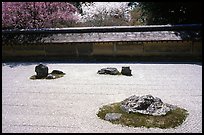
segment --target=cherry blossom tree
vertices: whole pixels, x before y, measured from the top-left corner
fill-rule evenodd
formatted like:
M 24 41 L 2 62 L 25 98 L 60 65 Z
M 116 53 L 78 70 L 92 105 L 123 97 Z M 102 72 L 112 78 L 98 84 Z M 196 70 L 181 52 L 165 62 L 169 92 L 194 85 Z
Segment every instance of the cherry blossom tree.
M 99 26 L 120 26 L 124 25 L 127 26 L 129 22 L 130 18 L 128 6 L 128 2 L 92 2 L 94 3 L 86 4 L 82 4 L 83 14 L 80 16 L 81 18 L 79 22 L 80 25 L 86 27 L 86 26 L 90 27 Z
M 76 22 L 78 18 L 77 17 L 78 9 L 71 4 L 67 2 L 2 2 L 2 28 L 4 29 L 13 28 L 11 29 L 31 28 L 45 28 L 54 27 L 59 23 L 63 23 Z

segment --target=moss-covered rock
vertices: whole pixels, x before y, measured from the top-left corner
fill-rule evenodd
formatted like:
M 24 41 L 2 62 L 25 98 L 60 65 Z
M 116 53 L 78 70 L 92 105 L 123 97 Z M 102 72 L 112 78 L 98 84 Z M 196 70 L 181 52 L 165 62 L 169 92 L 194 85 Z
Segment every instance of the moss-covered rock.
M 169 111 L 166 115 L 158 116 L 154 116 L 145 114 L 135 113 L 128 113 L 121 110 L 121 102 L 117 102 L 119 103 L 108 104 L 110 105 L 105 105 L 98 110 L 97 116 L 102 119 L 105 120 L 105 117 L 107 113 L 118 113 L 122 114 L 120 118 L 119 119 L 110 121 L 111 123 L 116 124 L 121 124 L 126 126 L 137 127 L 141 127 L 154 128 L 158 127 L 159 128 L 173 128 L 178 126 L 181 125 L 188 115 L 188 114 L 187 110 L 177 107 L 176 109 Z
M 53 70 L 52 72 L 48 74 L 48 76 L 42 78 L 38 78 L 37 75 L 34 75 L 29 78 L 33 80 L 40 79 L 55 79 L 63 77 L 63 76 L 66 74 L 61 71 L 57 70 Z

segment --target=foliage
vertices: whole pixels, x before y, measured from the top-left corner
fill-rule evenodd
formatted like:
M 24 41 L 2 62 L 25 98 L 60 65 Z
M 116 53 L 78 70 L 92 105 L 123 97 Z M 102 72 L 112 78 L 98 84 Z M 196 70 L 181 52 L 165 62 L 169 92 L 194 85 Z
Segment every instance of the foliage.
M 68 2 L 73 5 L 78 9 L 80 14 L 83 14 L 82 4 L 83 6 L 83 4 L 87 6 L 92 4 L 94 2 Z
M 178 108 L 169 112 L 164 116 L 154 116 L 136 113 L 128 113 L 121 110 L 120 106 L 121 102 L 116 102 L 118 103 L 114 103 L 107 105 L 106 105 L 99 109 L 99 111 L 96 115 L 102 119 L 105 119 L 105 115 L 108 113 L 118 113 L 122 114 L 121 118 L 119 120 L 109 121 L 112 122 L 114 124 L 121 124 L 126 126 L 139 127 L 155 128 L 156 127 L 164 129 L 167 128 L 174 128 L 178 126 L 183 123 L 183 122 L 186 118 L 188 114 L 186 110 L 178 107 Z
M 93 17 L 93 19 L 90 19 L 83 23 L 83 26 L 92 26 L 90 27 L 97 26 L 117 26 L 128 25 L 128 21 L 124 18 L 124 14 L 121 11 L 117 10 L 116 10 L 112 12 L 114 14 L 108 14 L 108 13 L 105 9 L 100 11 L 99 11 L 97 15 L 96 13 Z
M 173 24 L 198 23 L 202 23 L 202 3 L 200 2 L 137 2 L 139 3 L 138 6 L 142 8 L 142 13 L 143 13 L 141 17 L 145 20 L 147 24 Z M 131 5 L 133 4 L 128 4 Z
M 5 29 L 11 28 L 12 29 L 33 28 L 43 28 L 54 27 L 58 24 L 61 23 L 70 22 L 74 22 L 78 19 L 75 15 L 78 9 L 71 4 L 66 2 L 2 2 L 2 28 Z
M 130 13 L 131 17 L 130 22 L 129 22 L 131 26 L 140 25 L 145 25 L 146 21 L 145 23 L 145 20 L 143 16 L 142 9 L 140 7 L 136 7 L 134 8 L 130 11 Z
M 84 7 L 87 9 L 83 12 L 81 19 L 81 22 L 78 24 L 81 26 L 87 26 L 91 27 L 96 26 L 114 26 L 129 25 L 129 19 L 127 15 L 127 6 L 124 5 L 124 3 L 120 5 L 120 6 L 116 8 L 114 7 L 110 7 L 110 5 L 106 4 L 106 6 L 99 6 L 98 4 L 94 3 Z

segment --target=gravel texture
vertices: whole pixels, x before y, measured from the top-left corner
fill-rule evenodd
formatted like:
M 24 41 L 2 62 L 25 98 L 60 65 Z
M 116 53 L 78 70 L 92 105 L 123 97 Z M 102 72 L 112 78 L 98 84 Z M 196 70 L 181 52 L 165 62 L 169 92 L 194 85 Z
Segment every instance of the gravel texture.
M 112 64 L 100 63 L 96 64 L 76 63 L 42 63 L 47 65 L 50 73 L 53 70 L 60 70 L 67 74 L 62 78 L 51 80 L 32 80 L 28 78 L 35 74 L 34 67 L 40 63 L 2 63 L 2 133 L 11 132 L 42 132 L 53 132 L 58 133 L 62 132 L 77 133 L 89 132 L 96 133 L 159 133 L 202 133 L 202 64 L 198 64 L 148 63 L 118 63 Z M 113 124 L 97 117 L 97 113 L 100 107 L 104 105 L 116 102 L 119 102 L 132 95 L 136 95 L 140 96 L 150 94 L 160 98 L 163 102 L 179 106 L 188 110 L 189 115 L 182 125 L 173 129 L 145 128 L 136 128 L 118 125 Z M 122 67 L 123 66 L 130 66 L 133 76 L 113 75 L 101 75 L 97 74 L 97 71 L 102 68 L 109 67 L 116 67 L 120 72 Z

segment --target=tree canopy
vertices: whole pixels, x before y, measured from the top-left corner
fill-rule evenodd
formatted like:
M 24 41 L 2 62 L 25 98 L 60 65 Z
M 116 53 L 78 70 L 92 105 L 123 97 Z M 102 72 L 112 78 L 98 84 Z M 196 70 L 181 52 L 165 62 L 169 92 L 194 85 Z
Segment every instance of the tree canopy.
M 77 17 L 73 14 L 78 11 L 76 7 L 75 8 L 72 4 L 65 2 L 2 2 L 2 28 L 30 28 L 38 28 L 55 27 L 56 24 L 65 22 L 76 21 Z
M 202 23 L 202 3 L 200 2 L 136 2 L 131 2 L 130 1 L 129 6 L 136 5 L 138 5 L 134 7 L 139 8 L 141 8 L 142 12 L 142 15 L 141 17 L 144 21 L 145 19 L 146 24 L 177 24 L 196 23 Z

